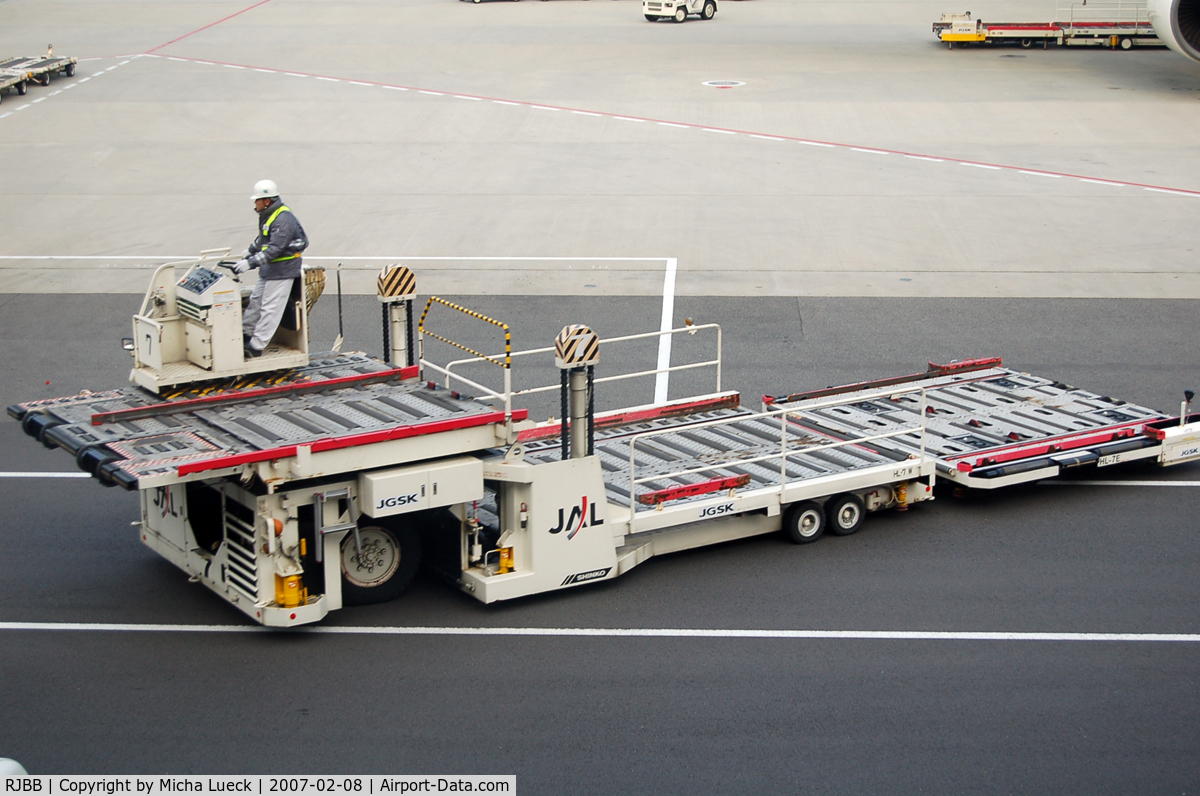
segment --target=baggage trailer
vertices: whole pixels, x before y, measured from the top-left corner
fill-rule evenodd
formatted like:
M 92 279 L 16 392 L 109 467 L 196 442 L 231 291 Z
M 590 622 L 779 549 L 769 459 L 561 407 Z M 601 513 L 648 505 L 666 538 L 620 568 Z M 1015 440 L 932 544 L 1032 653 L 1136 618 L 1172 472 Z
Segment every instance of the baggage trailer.
M 26 74 L 20 71 L 5 69 L 0 69 L 0 102 L 2 102 L 4 93 L 13 90 L 19 95 L 25 95 L 27 91 L 27 84 L 28 78 Z
M 48 86 L 52 75 L 56 74 L 68 77 L 73 77 L 76 71 L 77 59 L 73 57 L 53 56 L 52 49 L 48 54 L 41 56 L 35 56 L 13 57 L 0 61 L 0 70 L 12 70 L 25 75 L 27 80 L 37 82 L 44 86 Z
M 1145 3 L 1116 2 L 1060 4 L 1053 22 L 987 22 L 972 18 L 970 11 L 963 14 L 943 14 L 940 20 L 933 23 L 933 33 L 951 49 L 957 42 L 961 47 L 969 44 L 1018 45 L 1028 48 L 1040 42 L 1044 49 L 1050 42 L 1059 46 L 1105 46 L 1127 50 L 1134 47 L 1163 46 L 1149 19 Z
M 286 627 L 315 622 L 342 606 L 393 600 L 408 585 L 425 553 L 464 591 L 486 603 L 614 579 L 656 555 L 782 530 L 798 545 L 859 530 L 867 513 L 931 500 L 938 474 L 966 487 L 990 488 L 1057 474 L 1068 467 L 1156 456 L 1163 465 L 1200 458 L 1200 424 L 1002 368 L 998 359 L 934 365 L 923 374 L 767 399 L 757 412 L 741 405 L 739 393 L 721 389 L 721 329 L 714 324 L 602 340 L 586 325 L 564 327 L 553 347 L 513 353 L 508 325 L 435 297 L 428 299 L 413 337 L 415 278 L 399 265 L 386 268 L 378 280 L 386 342 L 384 358 L 336 351 L 312 355 L 302 367 L 182 385 L 159 393 L 142 386 L 15 404 L 7 412 L 48 448 L 61 448 L 103 484 L 140 491 L 141 541 L 262 625 Z M 630 341 L 699 333 L 716 336 L 715 359 L 666 368 L 667 372 L 706 368 L 717 373 L 711 394 L 597 414 L 594 390 L 613 380 L 657 375 L 660 369 L 595 378 L 599 357 Z M 450 312 L 490 325 L 505 338 L 503 353 L 484 355 L 430 328 Z M 551 357 L 561 374 L 559 384 L 517 390 L 511 385 L 514 360 Z M 562 416 L 535 424 L 513 401 L 559 390 Z M 425 356 L 426 343 L 453 346 L 471 357 L 442 365 Z M 468 367 L 499 369 L 504 386 L 493 388 L 463 374 Z

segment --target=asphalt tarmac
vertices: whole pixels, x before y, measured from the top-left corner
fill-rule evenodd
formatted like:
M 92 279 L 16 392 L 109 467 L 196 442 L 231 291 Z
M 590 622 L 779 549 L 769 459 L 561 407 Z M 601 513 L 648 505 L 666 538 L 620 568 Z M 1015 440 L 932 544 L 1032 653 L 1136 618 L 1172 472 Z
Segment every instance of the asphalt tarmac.
M 516 348 L 545 347 L 564 324 L 588 322 L 604 337 L 658 329 L 665 304 L 672 322 L 720 323 L 724 336 L 722 387 L 757 397 L 924 370 L 927 362 L 1000 354 L 1007 365 L 1168 412 L 1200 381 L 1195 254 L 1200 70 L 1169 51 L 943 49 L 928 28 L 950 6 L 921 2 L 725 1 L 713 22 L 646 24 L 635 2 L 460 3 L 449 0 L 198 2 L 0 0 L 0 42 L 14 52 L 80 56 L 78 75 L 0 102 L 1 194 L 10 218 L 0 241 L 0 403 L 122 386 L 131 360 L 119 347 L 152 266 L 214 246 L 244 247 L 253 232 L 247 192 L 257 178 L 275 178 L 314 241 L 309 262 L 344 266 L 346 347 L 379 353 L 379 313 L 371 282 L 380 264 L 403 259 L 417 273 L 419 295 L 440 294 L 512 324 Z M 0 752 L 37 774 L 516 774 L 519 793 L 1192 793 L 1200 787 L 1199 465 L 1137 465 L 1082 473 L 1069 482 L 958 496 L 872 516 L 858 534 L 798 548 L 777 534 L 652 559 L 615 581 L 486 607 L 426 572 L 398 602 L 335 612 L 318 627 L 348 632 L 248 632 L 244 616 L 139 544 L 137 496 L 80 478 L 14 476 L 79 471 L 5 421 L 0 430 Z M 1040 2 L 990 0 L 970 9 L 983 19 L 1041 20 L 1054 11 Z M 313 349 L 330 344 L 339 330 L 332 284 L 313 314 Z M 605 387 L 598 409 L 651 402 L 653 380 Z M 605 351 L 600 370 L 654 367 L 655 345 Z M 674 365 L 712 356 L 711 335 L 676 339 Z M 670 397 L 714 390 L 715 373 L 673 374 Z M 486 348 L 496 340 L 447 318 L 456 339 Z M 227 627 L 219 632 L 102 629 L 128 625 Z M 545 363 L 520 372 L 531 384 L 558 380 Z M 479 635 L 416 635 L 405 628 L 445 628 Z

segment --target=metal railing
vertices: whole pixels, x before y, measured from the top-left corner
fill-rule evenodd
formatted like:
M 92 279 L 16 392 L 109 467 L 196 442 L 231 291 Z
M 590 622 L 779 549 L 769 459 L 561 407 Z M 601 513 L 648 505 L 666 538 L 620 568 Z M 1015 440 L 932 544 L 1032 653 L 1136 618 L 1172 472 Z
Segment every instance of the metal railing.
M 918 463 L 922 465 L 926 462 L 926 432 L 927 398 L 924 386 L 905 389 L 883 391 L 811 404 L 798 408 L 778 409 L 759 413 L 690 424 L 686 428 L 690 431 L 742 422 L 778 418 L 780 425 L 780 451 L 751 458 L 738 458 L 715 464 L 637 478 L 635 454 L 638 442 L 650 438 L 678 432 L 678 428 L 661 429 L 639 433 L 629 438 L 629 488 L 630 508 L 628 533 L 634 533 L 638 512 L 637 485 L 708 472 L 734 466 L 742 466 L 779 459 L 779 484 L 777 488 L 781 496 L 787 485 L 787 465 L 790 457 L 817 451 L 826 451 L 920 432 L 919 456 Z M 906 424 L 901 428 L 889 432 L 822 444 L 807 445 L 802 449 L 788 450 L 788 417 L 819 409 L 891 397 L 920 392 L 919 424 Z
M 722 348 L 723 342 L 721 326 L 715 323 L 711 323 L 645 333 L 600 339 L 602 350 L 605 346 L 633 341 L 686 333 L 692 336 L 703 330 L 716 330 L 716 358 L 698 362 L 613 375 L 594 379 L 597 384 L 710 367 L 715 369 L 715 392 L 720 392 L 722 376 Z M 506 380 L 504 392 L 498 392 L 482 385 L 454 371 L 455 367 L 486 362 L 495 364 L 500 355 L 477 354 L 473 357 L 452 361 L 441 367 L 421 357 L 422 366 L 427 366 L 445 376 L 445 387 L 452 388 L 455 381 L 481 391 L 484 399 L 504 400 L 507 407 L 511 405 L 512 398 L 560 390 L 562 385 L 557 384 L 514 390 L 507 375 L 510 371 L 506 368 Z M 504 354 L 509 362 L 519 358 L 553 353 L 555 349 L 551 346 Z
M 1057 21 L 1067 23 L 1069 31 L 1073 32 L 1075 27 L 1092 27 L 1100 23 L 1117 23 L 1123 26 L 1122 31 L 1136 33 L 1153 31 L 1148 16 L 1147 3 L 1128 0 L 1102 0 L 1098 2 L 1084 2 L 1059 2 L 1057 8 Z M 1133 25 L 1133 31 L 1128 30 L 1129 25 Z

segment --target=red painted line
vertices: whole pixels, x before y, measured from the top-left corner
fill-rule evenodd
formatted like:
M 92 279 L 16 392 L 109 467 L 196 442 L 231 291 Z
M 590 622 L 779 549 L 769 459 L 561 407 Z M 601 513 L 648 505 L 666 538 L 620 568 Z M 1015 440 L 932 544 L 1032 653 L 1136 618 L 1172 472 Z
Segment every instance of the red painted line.
M 161 49 L 178 42 L 191 36 L 220 24 L 271 1 L 269 0 L 260 0 L 260 1 L 235 13 L 197 29 L 171 40 L 152 49 L 146 51 L 146 54 L 151 54 Z
M 359 434 L 316 440 L 308 445 L 313 453 L 335 450 L 462 429 L 503 422 L 505 418 L 502 411 L 461 418 L 457 418 L 421 424 L 402 426 Z M 299 444 L 255 451 L 182 464 L 178 468 L 178 476 L 297 456 Z M 527 410 L 513 410 L 513 421 L 524 420 L 527 415 Z
M 1001 170 L 1084 180 L 1098 180 L 1120 186 L 1137 187 L 1195 197 L 1200 197 L 1199 191 L 1077 174 L 1069 172 L 1061 172 L 914 152 L 792 136 L 771 133 L 770 137 L 799 143 L 812 144 L 842 149 L 858 149 L 871 152 L 937 160 L 974 166 L 983 166 Z M 752 136 L 766 134 L 756 131 L 677 122 L 651 117 L 643 117 L 600 111 L 589 111 L 577 108 L 516 100 L 506 100 L 484 95 L 474 95 L 458 92 L 446 91 L 434 93 L 450 97 L 459 96 L 531 108 L 535 106 L 614 119 L 632 119 L 697 130 L 706 129 Z M 324 74 L 300 72 L 290 72 L 280 69 L 271 69 L 267 71 L 347 81 L 351 78 Z M 262 71 L 262 67 L 191 58 L 179 58 L 186 61 L 225 66 L 239 66 Z M 359 80 L 370 85 L 418 91 L 431 91 L 419 87 Z
M 173 402 L 169 401 L 145 406 L 92 414 L 91 425 L 96 426 L 108 422 L 117 422 L 123 419 L 133 419 L 162 411 L 179 412 L 202 408 L 216 404 L 227 404 L 258 400 L 285 393 L 300 393 L 351 386 L 357 383 L 380 381 L 398 377 L 401 381 L 417 377 L 419 369 L 416 365 L 394 371 L 382 371 L 319 381 L 309 380 L 245 391 L 231 392 Z

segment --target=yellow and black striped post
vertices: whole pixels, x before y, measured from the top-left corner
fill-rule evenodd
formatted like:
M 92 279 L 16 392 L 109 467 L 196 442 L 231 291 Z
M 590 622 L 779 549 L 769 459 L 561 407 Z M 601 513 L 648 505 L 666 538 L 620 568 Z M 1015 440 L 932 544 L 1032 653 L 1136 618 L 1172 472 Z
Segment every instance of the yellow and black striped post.
M 587 325 L 575 324 L 564 328 L 555 339 L 555 363 L 561 370 L 562 458 L 580 458 L 594 453 L 594 367 L 599 359 L 599 338 Z
M 410 269 L 398 263 L 384 266 L 377 279 L 377 296 L 382 305 L 383 344 L 385 361 L 396 366 L 403 367 L 414 364 L 412 303 L 416 293 L 416 279 Z

